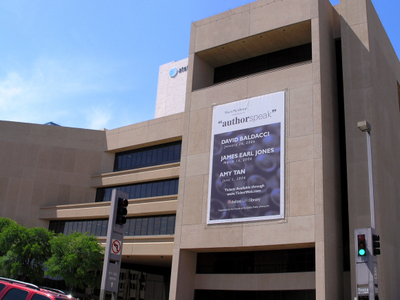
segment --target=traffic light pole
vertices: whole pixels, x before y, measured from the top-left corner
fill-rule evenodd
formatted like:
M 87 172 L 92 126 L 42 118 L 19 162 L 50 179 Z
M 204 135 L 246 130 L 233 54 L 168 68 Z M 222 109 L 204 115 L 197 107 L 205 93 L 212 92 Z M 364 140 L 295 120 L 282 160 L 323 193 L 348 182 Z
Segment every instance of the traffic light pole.
M 357 291 L 356 289 L 357 300 L 372 300 L 379 299 L 378 292 L 378 282 L 377 259 L 379 244 L 376 244 L 375 239 L 379 237 L 375 234 L 375 230 L 372 228 L 363 228 L 359 229 L 356 229 L 354 233 L 355 245 L 356 269 Z
M 117 296 L 119 284 L 119 277 L 121 264 L 122 250 L 124 234 L 124 225 L 126 221 L 126 217 L 128 201 L 127 200 L 129 195 L 116 189 L 113 189 L 112 193 L 110 210 L 105 251 L 102 277 L 100 293 L 100 300 L 105 300 L 106 291 L 111 292 L 112 300 L 117 300 Z

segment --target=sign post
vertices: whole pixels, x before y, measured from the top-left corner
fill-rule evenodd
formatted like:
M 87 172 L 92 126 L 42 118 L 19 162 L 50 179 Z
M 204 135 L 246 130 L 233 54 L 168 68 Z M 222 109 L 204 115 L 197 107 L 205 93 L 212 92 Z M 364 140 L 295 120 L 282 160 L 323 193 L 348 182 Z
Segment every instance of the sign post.
M 113 188 L 112 194 L 107 236 L 102 278 L 100 293 L 100 300 L 105 300 L 105 293 L 107 291 L 112 293 L 112 300 L 116 300 L 119 286 L 119 278 L 121 263 L 122 250 L 124 234 L 124 225 L 126 221 L 125 217 L 127 204 L 128 194 Z M 117 220 L 117 214 L 122 215 L 123 220 L 121 223 L 121 215 L 119 220 Z M 122 203 L 124 207 L 118 207 Z

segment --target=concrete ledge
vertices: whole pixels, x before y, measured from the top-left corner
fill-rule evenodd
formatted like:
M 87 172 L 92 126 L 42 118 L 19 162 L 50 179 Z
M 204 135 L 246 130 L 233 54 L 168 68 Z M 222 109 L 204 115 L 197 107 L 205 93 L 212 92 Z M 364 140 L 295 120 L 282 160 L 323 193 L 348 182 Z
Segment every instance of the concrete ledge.
M 175 178 L 179 177 L 180 167 L 180 162 L 143 168 L 110 173 L 106 173 L 92 176 L 90 185 L 92 188 L 103 187 L 107 187 L 127 184 L 131 184 L 143 182 L 161 180 Z
M 110 210 L 110 202 L 97 202 L 95 203 L 69 205 L 64 205 L 41 207 L 39 211 L 39 219 L 46 220 L 65 220 L 74 219 L 72 220 L 83 219 L 108 218 Z M 146 198 L 142 198 L 133 200 L 129 200 L 128 211 L 128 217 L 146 215 L 171 214 L 176 213 L 177 205 L 177 195 L 169 196 Z

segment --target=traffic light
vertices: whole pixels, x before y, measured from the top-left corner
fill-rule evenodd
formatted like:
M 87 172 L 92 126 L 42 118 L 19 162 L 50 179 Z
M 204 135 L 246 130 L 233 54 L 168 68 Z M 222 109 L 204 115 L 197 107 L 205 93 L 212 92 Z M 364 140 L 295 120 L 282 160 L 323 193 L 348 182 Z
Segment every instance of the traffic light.
M 381 254 L 380 245 L 380 236 L 378 235 L 373 234 L 372 237 L 373 251 L 373 255 L 379 255 Z
M 127 213 L 128 199 L 118 198 L 117 209 L 116 220 L 116 224 L 122 225 L 126 223 L 126 215 Z
M 367 246 L 365 236 L 365 234 L 360 234 L 356 237 L 358 237 L 358 256 L 366 256 L 367 254 Z

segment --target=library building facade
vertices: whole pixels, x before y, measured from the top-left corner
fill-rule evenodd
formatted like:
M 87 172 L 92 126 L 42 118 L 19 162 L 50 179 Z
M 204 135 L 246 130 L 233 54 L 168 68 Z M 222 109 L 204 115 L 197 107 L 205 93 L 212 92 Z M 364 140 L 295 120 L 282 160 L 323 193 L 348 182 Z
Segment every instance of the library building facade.
M 400 62 L 370 0 L 343 0 L 333 7 L 329 0 L 259 0 L 220 14 L 192 23 L 188 59 L 161 66 L 155 119 L 110 130 L 94 130 L 0 121 L 0 216 L 10 218 L 27 227 L 42 227 L 66 234 L 77 231 L 93 234 L 105 245 L 112 190 L 117 189 L 129 194 L 122 254 L 118 299 L 137 300 L 269 299 L 273 300 L 400 299 L 400 129 Z M 379 236 L 381 255 L 369 257 L 373 262 L 373 286 L 360 282 L 361 269 L 356 229 L 371 229 Z

